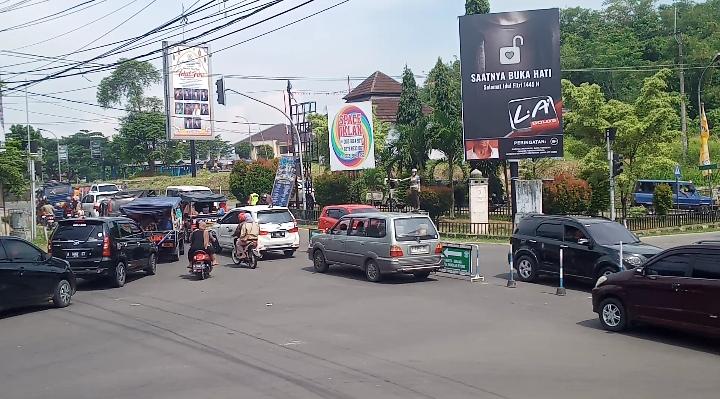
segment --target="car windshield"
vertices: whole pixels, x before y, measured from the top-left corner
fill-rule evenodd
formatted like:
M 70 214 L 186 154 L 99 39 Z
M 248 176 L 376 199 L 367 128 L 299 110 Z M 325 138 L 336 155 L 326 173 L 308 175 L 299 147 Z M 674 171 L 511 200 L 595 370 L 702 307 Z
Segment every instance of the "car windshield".
M 621 224 L 614 222 L 606 222 L 604 223 L 600 223 L 586 224 L 585 226 L 596 243 L 603 245 L 614 245 L 620 242 L 627 243 L 636 243 L 641 241 L 636 236 Z
M 291 214 L 288 210 L 269 210 L 267 211 L 262 211 L 258 212 L 258 223 L 261 224 L 271 223 L 275 224 L 292 223 L 294 220 Z
M 354 213 L 352 214 L 359 213 L 372 212 L 376 212 L 377 210 L 376 208 L 370 207 L 365 207 L 361 208 L 358 208 L 350 209 L 349 213 Z
M 395 232 L 395 236 L 398 241 L 410 241 L 420 239 L 438 238 L 438 234 L 432 221 L 426 217 L 415 217 L 413 218 L 406 218 L 396 219 L 394 222 Z
M 117 186 L 113 185 L 106 185 L 102 186 L 99 186 L 98 189 L 99 192 L 111 192 L 118 191 Z
M 52 240 L 57 241 L 82 241 L 80 242 L 99 240 L 103 239 L 103 224 L 77 223 L 65 223 L 59 225 L 54 234 Z

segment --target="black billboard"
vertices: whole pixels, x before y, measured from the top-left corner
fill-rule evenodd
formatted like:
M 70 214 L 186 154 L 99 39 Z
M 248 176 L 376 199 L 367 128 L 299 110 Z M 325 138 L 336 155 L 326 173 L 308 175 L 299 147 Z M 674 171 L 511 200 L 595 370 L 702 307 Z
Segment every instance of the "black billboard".
M 491 14 L 471 15 L 460 17 L 460 32 L 465 160 L 492 159 L 515 159 L 563 156 L 561 79 L 560 72 L 560 45 L 559 8 Z

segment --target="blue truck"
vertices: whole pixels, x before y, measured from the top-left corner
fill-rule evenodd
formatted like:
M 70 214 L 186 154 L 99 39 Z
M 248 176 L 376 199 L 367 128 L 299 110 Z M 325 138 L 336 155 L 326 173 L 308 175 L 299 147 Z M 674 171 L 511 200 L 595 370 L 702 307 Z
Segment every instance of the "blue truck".
M 715 206 L 714 201 L 711 197 L 705 196 L 699 192 L 691 181 L 680 181 L 676 183 L 674 180 L 639 180 L 636 184 L 634 192 L 634 201 L 635 205 L 642 206 L 649 208 L 653 206 L 653 197 L 655 189 L 658 185 L 665 184 L 671 187 L 673 194 L 673 205 L 681 209 L 705 212 L 712 210 Z M 678 193 L 678 185 L 679 187 L 679 196 Z
M 61 204 L 67 202 L 71 202 L 74 192 L 73 188 L 69 183 L 54 182 L 50 182 L 43 185 L 37 192 L 38 199 L 45 198 L 54 208 L 54 212 L 56 220 L 62 220 L 65 216 Z

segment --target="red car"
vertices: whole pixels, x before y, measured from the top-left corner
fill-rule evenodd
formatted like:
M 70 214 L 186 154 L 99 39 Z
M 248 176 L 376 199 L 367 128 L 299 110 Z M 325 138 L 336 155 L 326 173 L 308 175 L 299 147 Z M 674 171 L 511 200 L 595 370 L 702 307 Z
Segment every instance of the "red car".
M 344 205 L 335 205 L 325 206 L 322 210 L 318 223 L 318 229 L 321 230 L 329 229 L 335 225 L 339 219 L 348 214 L 354 213 L 373 212 L 379 212 L 376 208 L 368 205 L 360 204 L 346 204 Z

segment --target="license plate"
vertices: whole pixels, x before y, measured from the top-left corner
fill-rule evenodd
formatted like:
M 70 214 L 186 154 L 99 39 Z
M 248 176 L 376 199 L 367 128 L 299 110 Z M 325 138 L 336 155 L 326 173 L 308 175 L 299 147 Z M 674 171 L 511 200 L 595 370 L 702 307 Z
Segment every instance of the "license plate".
M 271 234 L 271 238 L 281 238 L 285 237 L 285 232 L 283 231 L 279 231 L 281 232 L 272 232 Z
M 427 246 L 411 246 L 410 249 L 410 254 L 415 255 L 424 254 L 428 254 L 429 252 L 429 247 Z
M 72 253 L 71 251 L 68 255 L 69 258 L 85 258 L 86 256 L 86 252 L 73 251 Z

